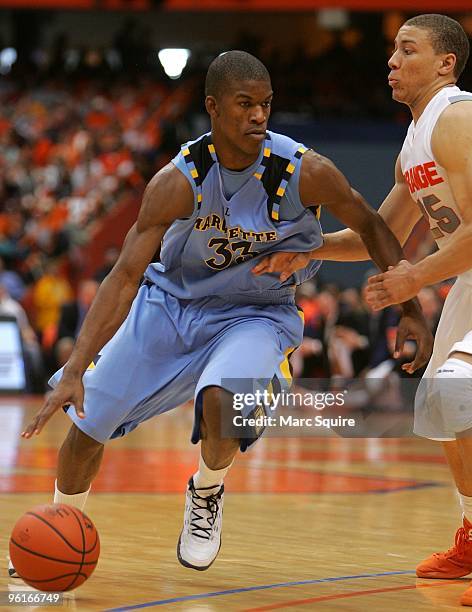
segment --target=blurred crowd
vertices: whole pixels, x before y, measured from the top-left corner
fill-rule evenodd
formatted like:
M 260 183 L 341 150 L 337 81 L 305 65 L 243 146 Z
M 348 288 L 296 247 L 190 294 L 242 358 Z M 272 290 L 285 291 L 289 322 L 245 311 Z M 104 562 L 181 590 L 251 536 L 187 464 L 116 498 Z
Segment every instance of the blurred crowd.
M 388 70 L 387 63 L 393 49 L 395 36 L 402 23 L 415 13 L 397 11 L 361 12 L 349 13 L 345 23 L 324 24 L 322 19 L 312 19 L 304 31 L 296 20 L 299 36 L 284 39 L 265 28 L 246 30 L 238 25 L 238 20 L 229 15 L 226 28 L 213 39 L 204 39 L 191 45 L 191 54 L 179 82 L 196 87 L 189 110 L 198 115 L 204 111 L 202 103 L 204 77 L 210 60 L 229 48 L 246 50 L 256 55 L 266 64 L 272 77 L 275 95 L 273 110 L 275 114 L 302 116 L 309 119 L 346 118 L 382 119 L 403 123 L 409 122 L 408 109 L 392 101 L 387 81 Z M 117 31 L 105 33 L 103 45 L 86 44 L 87 36 L 80 45 L 71 41 L 78 36 L 64 31 L 57 34 L 48 48 L 41 44 L 41 29 L 46 25 L 44 16 L 41 20 L 25 16 L 16 24 L 17 38 L 12 41 L 0 40 L 0 47 L 10 44 L 17 49 L 18 56 L 7 75 L 14 79 L 23 78 L 23 85 L 50 79 L 70 83 L 90 79 L 99 81 L 103 90 L 115 97 L 129 97 L 129 90 L 113 89 L 118 75 L 125 75 L 134 85 L 144 89 L 140 101 L 150 101 L 153 106 L 171 82 L 166 76 L 158 57 L 158 52 L 162 44 L 152 26 L 153 17 L 149 22 L 126 16 Z M 78 91 L 63 92 L 68 100 L 78 94 L 89 104 L 97 92 L 81 85 Z M 472 38 L 472 15 L 455 14 L 467 33 Z M 459 84 L 465 89 L 472 90 L 472 72 L 467 66 Z M 175 46 L 186 47 L 188 43 L 175 32 Z M 146 137 L 156 138 L 147 129 Z M 24 36 L 26 24 L 31 30 Z M 258 14 L 257 18 L 264 22 L 264 17 Z M 105 109 L 109 98 L 105 95 Z
M 86 241 L 92 227 L 113 207 L 131 195 L 140 193 L 148 180 L 176 152 L 176 138 L 167 125 L 175 125 L 185 111 L 191 91 L 186 86 L 172 89 L 146 78 L 133 85 L 119 80 L 107 89 L 97 80 L 75 80 L 72 85 L 58 79 L 52 79 L 27 89 L 19 82 L 0 82 L 0 255 L 20 269 L 22 275 L 27 281 L 33 281 L 42 274 L 46 259 L 60 257 Z
M 389 307 L 378 312 L 372 312 L 364 301 L 362 291 L 356 288 L 341 289 L 335 285 L 327 285 L 318 290 L 313 282 L 309 281 L 299 288 L 297 303 L 304 311 L 305 325 L 305 336 L 303 344 L 292 357 L 295 377 L 329 379 L 333 377 L 348 379 L 364 375 L 387 361 L 392 360 L 395 345 L 396 331 L 401 314 L 399 307 Z M 424 288 L 417 295 L 429 328 L 434 335 L 438 324 L 443 304 L 451 286 L 448 281 L 437 286 Z M 400 373 L 402 364 L 410 361 L 415 349 L 413 341 L 408 341 L 405 345 L 402 358 L 391 365 Z
M 155 172 L 169 161 L 177 149 L 180 139 L 177 127 L 187 108 L 192 91 L 190 83 L 171 87 L 166 82 L 143 77 L 131 82 L 121 76 L 108 83 L 86 76 L 69 83 L 59 75 L 41 80 L 27 87 L 22 79 L 0 80 L 0 261 L 1 303 L 11 309 L 11 299 L 23 304 L 32 324 L 26 327 L 24 313 L 20 315 L 24 344 L 31 349 L 29 363 L 32 367 L 32 390 L 42 389 L 44 377 L 58 364 L 55 343 L 61 339 L 60 309 L 62 305 L 82 295 L 81 282 L 88 243 L 93 240 L 97 229 L 107 223 L 107 216 L 111 210 L 140 199 L 145 185 Z M 62 362 L 67 352 L 68 342 L 61 342 L 58 349 Z M 117 249 L 110 249 L 103 264 L 116 259 Z M 104 277 L 99 269 L 95 280 L 99 282 Z

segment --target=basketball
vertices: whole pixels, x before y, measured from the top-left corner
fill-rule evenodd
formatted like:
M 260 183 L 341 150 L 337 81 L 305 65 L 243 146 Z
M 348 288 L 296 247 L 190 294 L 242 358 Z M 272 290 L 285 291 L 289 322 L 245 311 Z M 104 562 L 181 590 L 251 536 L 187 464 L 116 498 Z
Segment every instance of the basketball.
M 24 514 L 16 523 L 11 534 L 9 547 L 11 560 L 18 574 L 27 584 L 41 591 L 68 591 L 76 588 L 85 582 L 93 572 L 97 564 L 100 551 L 100 545 L 98 533 L 92 521 L 77 508 L 63 504 L 38 505 Z

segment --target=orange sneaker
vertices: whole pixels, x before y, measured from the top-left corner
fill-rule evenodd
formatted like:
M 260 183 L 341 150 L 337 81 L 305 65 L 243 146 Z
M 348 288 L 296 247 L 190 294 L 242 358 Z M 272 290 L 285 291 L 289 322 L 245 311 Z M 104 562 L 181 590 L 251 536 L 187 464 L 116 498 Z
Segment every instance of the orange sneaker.
M 444 579 L 450 579 L 462 577 L 472 573 L 472 524 L 464 517 L 463 522 L 463 526 L 458 529 L 455 536 L 455 542 L 454 546 L 445 552 L 439 553 L 434 553 L 418 565 L 416 569 L 416 575 L 421 578 Z M 471 604 L 472 606 L 472 589 L 468 589 L 470 592 Z
M 468 606 L 472 606 L 472 585 L 470 585 L 468 589 L 465 591 L 461 597 L 460 601 L 461 605 Z

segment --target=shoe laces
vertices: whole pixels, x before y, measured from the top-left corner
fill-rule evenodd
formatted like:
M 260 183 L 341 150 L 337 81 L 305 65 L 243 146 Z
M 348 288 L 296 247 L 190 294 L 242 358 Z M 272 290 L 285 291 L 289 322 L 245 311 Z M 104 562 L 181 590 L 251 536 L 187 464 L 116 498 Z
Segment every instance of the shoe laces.
M 190 518 L 190 530 L 192 535 L 202 539 L 209 540 L 211 536 L 219 511 L 219 504 L 221 497 L 221 489 L 215 493 L 204 497 L 200 496 L 192 486 L 191 488 L 192 504 Z
M 451 556 L 455 555 L 460 556 L 464 556 L 467 549 L 467 545 L 470 541 L 469 536 L 469 529 L 465 529 L 464 527 L 460 527 L 457 531 L 455 537 L 455 542 L 453 547 L 446 551 L 445 556 Z

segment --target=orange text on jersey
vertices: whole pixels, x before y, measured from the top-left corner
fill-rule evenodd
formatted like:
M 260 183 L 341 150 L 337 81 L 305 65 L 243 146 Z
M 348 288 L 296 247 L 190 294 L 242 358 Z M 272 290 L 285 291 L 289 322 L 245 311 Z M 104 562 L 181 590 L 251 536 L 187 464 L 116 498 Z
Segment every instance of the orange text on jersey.
M 417 165 L 407 170 L 404 174 L 405 179 L 409 187 L 410 193 L 412 194 L 419 190 L 444 182 L 444 179 L 438 175 L 435 162 L 433 161 L 432 161 Z

